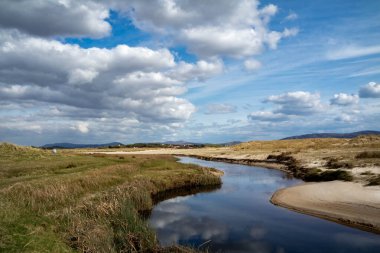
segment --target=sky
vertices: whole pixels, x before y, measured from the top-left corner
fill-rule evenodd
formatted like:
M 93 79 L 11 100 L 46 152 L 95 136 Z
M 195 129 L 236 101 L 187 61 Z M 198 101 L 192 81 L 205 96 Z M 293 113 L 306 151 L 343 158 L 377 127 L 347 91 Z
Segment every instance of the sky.
M 233 141 L 266 140 L 277 139 L 293 135 L 321 132 L 349 132 L 365 130 L 380 130 L 380 4 L 379 0 L 320 0 L 316 1 L 280 0 L 267 1 L 249 0 L 57 0 L 2 0 L 0 4 L 0 140 L 23 145 L 38 145 L 61 142 L 84 143 L 105 143 L 115 141 L 126 143 L 181 140 L 217 143 Z

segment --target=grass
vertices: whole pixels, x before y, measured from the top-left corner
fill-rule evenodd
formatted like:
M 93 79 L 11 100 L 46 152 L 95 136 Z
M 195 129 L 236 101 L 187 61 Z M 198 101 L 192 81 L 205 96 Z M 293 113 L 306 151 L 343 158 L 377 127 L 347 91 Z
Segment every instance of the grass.
M 163 248 L 159 247 L 154 233 L 138 213 L 153 208 L 153 197 L 164 191 L 180 188 L 196 188 L 202 186 L 219 186 L 221 182 L 219 177 L 214 175 L 212 170 L 192 165 L 179 164 L 172 156 L 130 156 L 78 155 L 60 152 L 56 155 L 37 149 L 21 147 L 9 144 L 0 144 L 0 252 L 192 252 L 191 249 L 181 247 Z

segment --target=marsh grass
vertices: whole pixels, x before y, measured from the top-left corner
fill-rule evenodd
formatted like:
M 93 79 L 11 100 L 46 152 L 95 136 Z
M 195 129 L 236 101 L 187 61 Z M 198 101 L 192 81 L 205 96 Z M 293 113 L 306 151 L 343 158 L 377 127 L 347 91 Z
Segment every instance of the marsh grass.
M 159 247 L 154 233 L 138 213 L 153 208 L 153 197 L 164 191 L 187 187 L 196 187 L 206 185 L 220 185 L 220 178 L 212 174 L 211 170 L 193 165 L 178 164 L 175 158 L 168 156 L 110 156 L 98 155 L 94 156 L 65 153 L 56 155 L 37 149 L 20 147 L 9 144 L 0 144 L 0 251 L 9 252 L 165 252 L 193 252 L 192 249 L 174 246 L 170 248 Z

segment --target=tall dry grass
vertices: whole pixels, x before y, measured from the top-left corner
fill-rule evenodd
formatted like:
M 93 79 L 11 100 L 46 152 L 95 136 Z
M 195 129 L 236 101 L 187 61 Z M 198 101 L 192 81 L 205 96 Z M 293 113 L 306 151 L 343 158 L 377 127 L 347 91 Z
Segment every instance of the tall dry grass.
M 11 252 L 71 252 L 75 251 L 88 252 L 164 252 L 170 250 L 159 247 L 154 233 L 140 216 L 139 212 L 151 209 L 153 205 L 153 197 L 157 194 L 167 190 L 185 187 L 195 187 L 203 185 L 220 185 L 220 178 L 214 175 L 212 170 L 191 165 L 178 164 L 175 159 L 169 156 L 97 156 L 80 156 L 68 154 L 53 155 L 39 150 L 32 150 L 32 155 L 26 154 L 19 156 L 11 154 L 26 151 L 17 147 L 6 146 L 6 151 L 0 164 L 0 251 Z M 193 251 L 190 249 L 173 246 L 172 251 L 180 252 Z

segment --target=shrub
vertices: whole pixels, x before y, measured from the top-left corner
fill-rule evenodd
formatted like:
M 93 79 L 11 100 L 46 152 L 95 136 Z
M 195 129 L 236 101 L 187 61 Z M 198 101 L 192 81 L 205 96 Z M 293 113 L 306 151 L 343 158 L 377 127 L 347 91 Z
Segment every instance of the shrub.
M 351 173 L 343 170 L 325 171 L 320 173 L 318 170 L 314 170 L 307 173 L 304 178 L 305 181 L 313 181 L 317 182 L 324 181 L 332 181 L 336 180 L 347 181 L 352 181 L 353 177 Z
M 319 181 L 320 175 L 321 170 L 316 168 L 313 168 L 308 170 L 307 171 L 305 174 L 304 179 L 306 181 Z
M 370 171 L 367 171 L 360 173 L 360 175 L 374 175 L 374 173 Z
M 330 181 L 337 180 L 348 181 L 352 181 L 353 179 L 353 177 L 351 173 L 346 171 L 340 170 L 337 170 L 333 171 L 325 171 L 321 173 L 321 177 L 322 181 Z
M 367 186 L 371 186 L 380 185 L 380 175 L 376 175 L 378 176 L 375 176 L 369 179 L 369 184 L 368 182 Z
M 353 168 L 353 164 L 349 162 L 346 162 L 340 161 L 336 158 L 331 158 L 327 161 L 326 166 L 329 169 L 333 169 L 344 168 L 349 169 Z
M 362 152 L 357 155 L 356 154 L 356 158 L 360 159 L 371 158 L 380 158 L 380 151 L 365 151 L 363 152 Z
M 73 163 L 69 163 L 66 167 L 67 168 L 73 168 L 77 167 L 77 165 Z

